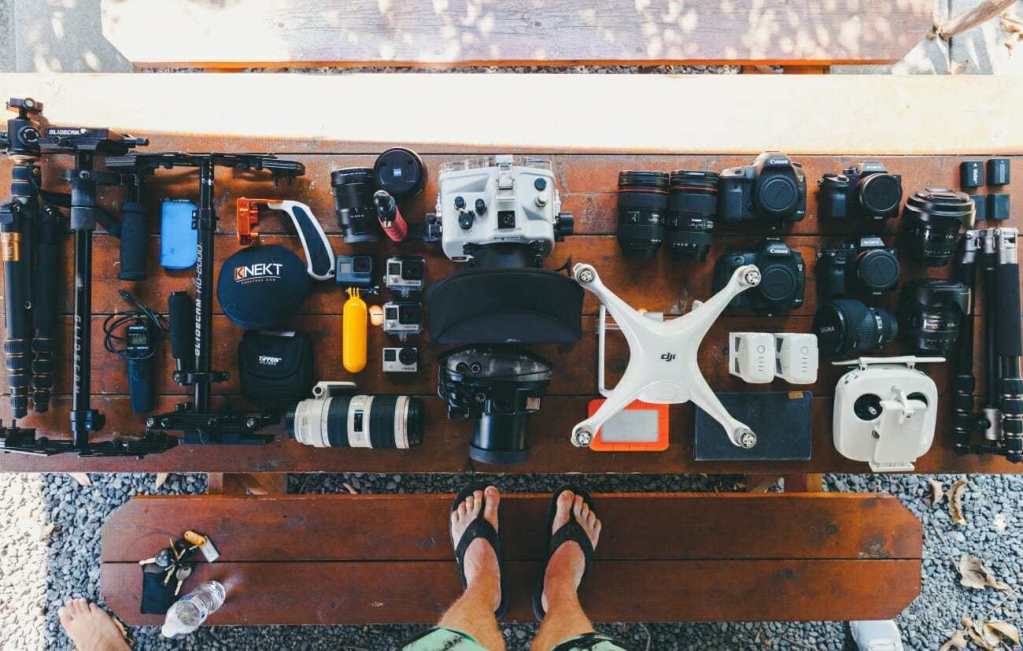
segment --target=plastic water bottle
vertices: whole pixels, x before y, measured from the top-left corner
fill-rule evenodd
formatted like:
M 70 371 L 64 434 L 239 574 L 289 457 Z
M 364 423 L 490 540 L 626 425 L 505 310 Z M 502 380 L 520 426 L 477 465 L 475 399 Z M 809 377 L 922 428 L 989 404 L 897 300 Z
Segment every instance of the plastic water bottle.
M 160 633 L 166 638 L 180 638 L 192 633 L 206 620 L 209 615 L 219 609 L 226 599 L 226 589 L 219 581 L 207 581 L 185 595 L 173 604 L 168 611 Z

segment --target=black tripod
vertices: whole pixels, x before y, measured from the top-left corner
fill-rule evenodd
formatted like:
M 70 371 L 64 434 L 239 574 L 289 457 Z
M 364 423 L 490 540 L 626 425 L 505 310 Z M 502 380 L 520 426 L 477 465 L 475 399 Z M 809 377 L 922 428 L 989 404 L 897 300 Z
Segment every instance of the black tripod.
M 1020 280 L 1018 261 L 1018 230 L 1013 227 L 967 231 L 957 271 L 958 279 L 970 288 L 969 318 L 965 318 L 957 353 L 953 405 L 953 445 L 958 454 L 999 454 L 1016 463 L 1023 461 L 1023 382 L 1020 359 L 1023 354 L 1023 335 L 1021 329 Z M 974 339 L 973 306 L 977 285 L 977 268 L 978 262 L 983 272 L 986 311 L 984 327 L 986 397 L 980 414 L 973 411 L 973 392 L 975 388 L 973 345 Z M 983 433 L 984 443 L 973 443 L 972 438 Z
M 13 420 L 27 416 L 30 399 L 35 413 L 48 411 L 53 382 L 53 353 L 57 306 L 56 301 L 59 247 L 61 239 L 59 212 L 45 202 L 41 188 L 39 132 L 31 119 L 42 112 L 42 104 L 30 99 L 11 98 L 6 107 L 17 112 L 17 116 L 8 120 L 6 133 L 0 134 L 0 147 L 12 161 L 11 201 L 0 206 L 0 250 L 4 265 L 5 318 L 7 331 L 4 350 Z
M 298 162 L 281 160 L 269 154 L 173 153 L 131 154 L 107 159 L 107 167 L 140 177 L 161 168 L 188 167 L 198 169 L 199 191 L 198 209 L 193 218 L 193 228 L 199 230 L 195 271 L 196 296 L 194 305 L 184 292 L 172 293 L 169 300 L 171 348 L 179 366 L 173 377 L 180 385 L 194 387 L 194 400 L 178 405 L 175 411 L 150 417 L 146 422 L 148 432 L 181 431 L 184 444 L 256 444 L 269 442 L 274 436 L 255 433 L 260 429 L 278 421 L 279 416 L 272 412 L 246 414 L 210 408 L 212 384 L 228 379 L 227 372 L 212 370 L 212 321 L 214 248 L 217 219 L 214 208 L 214 171 L 217 166 L 229 167 L 240 172 L 270 171 L 275 182 L 281 178 L 292 178 L 304 174 L 304 166 Z

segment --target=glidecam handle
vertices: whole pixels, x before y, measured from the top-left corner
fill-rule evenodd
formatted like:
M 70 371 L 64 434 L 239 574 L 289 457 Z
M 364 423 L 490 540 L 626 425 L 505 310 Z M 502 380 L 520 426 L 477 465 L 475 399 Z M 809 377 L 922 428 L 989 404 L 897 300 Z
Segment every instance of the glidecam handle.
M 169 294 L 168 305 L 170 328 L 170 340 L 172 357 L 176 360 L 177 368 L 175 375 L 175 380 L 182 384 L 183 375 L 193 370 L 195 365 L 194 336 L 194 306 L 188 292 L 179 291 Z
M 143 205 L 134 201 L 124 201 L 121 207 L 120 242 L 120 270 L 118 274 L 118 279 L 136 281 L 145 279 L 145 263 L 147 255 L 147 225 L 145 209 Z

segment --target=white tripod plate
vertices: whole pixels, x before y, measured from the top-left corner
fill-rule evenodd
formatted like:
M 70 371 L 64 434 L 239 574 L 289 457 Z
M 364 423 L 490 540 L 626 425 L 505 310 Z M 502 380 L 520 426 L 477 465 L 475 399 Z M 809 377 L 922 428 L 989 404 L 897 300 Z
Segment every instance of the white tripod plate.
M 697 355 L 699 347 L 708 330 L 735 296 L 761 282 L 760 270 L 754 265 L 746 265 L 737 269 L 726 286 L 705 302 L 696 304 L 690 312 L 678 318 L 661 322 L 653 320 L 631 307 L 603 284 L 593 265 L 578 262 L 573 268 L 573 277 L 582 287 L 595 295 L 606 308 L 626 338 L 630 351 L 629 361 L 621 380 L 606 396 L 606 400 L 594 414 L 573 427 L 571 441 L 578 447 L 588 447 L 594 438 L 594 433 L 608 420 L 636 400 L 657 404 L 679 404 L 691 401 L 722 425 L 730 441 L 739 448 L 752 448 L 756 443 L 756 435 L 749 427 L 729 414 L 708 384 L 699 369 Z

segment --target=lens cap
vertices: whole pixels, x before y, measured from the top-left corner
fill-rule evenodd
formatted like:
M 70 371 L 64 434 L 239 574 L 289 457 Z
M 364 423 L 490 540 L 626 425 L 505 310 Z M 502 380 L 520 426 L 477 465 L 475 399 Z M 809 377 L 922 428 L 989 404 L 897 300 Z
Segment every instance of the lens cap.
M 862 284 L 872 290 L 884 291 L 891 288 L 898 282 L 900 267 L 897 258 L 888 251 L 875 249 L 864 252 L 858 261 L 857 273 Z
M 798 189 L 794 179 L 784 174 L 771 174 L 759 177 L 756 186 L 756 201 L 765 212 L 772 214 L 786 214 L 793 209 L 798 198 Z
M 240 250 L 224 261 L 219 274 L 217 286 L 217 297 L 225 314 L 236 324 L 248 330 L 260 330 L 271 329 L 282 324 L 295 313 L 310 291 L 310 278 L 302 261 L 288 249 L 277 245 L 247 247 Z
M 861 182 L 859 190 L 861 203 L 866 210 L 880 214 L 888 213 L 897 209 L 902 195 L 901 183 L 898 178 L 890 174 L 873 174 L 868 176 Z
M 798 287 L 798 278 L 790 267 L 783 265 L 768 265 L 761 269 L 762 275 L 761 283 L 756 287 L 766 299 L 772 302 L 785 304 L 790 303 Z
M 374 165 L 373 171 L 377 186 L 397 198 L 404 198 L 414 196 L 423 190 L 426 180 L 426 170 L 421 158 L 414 151 L 404 148 L 393 148 L 385 151 L 379 155 Z

